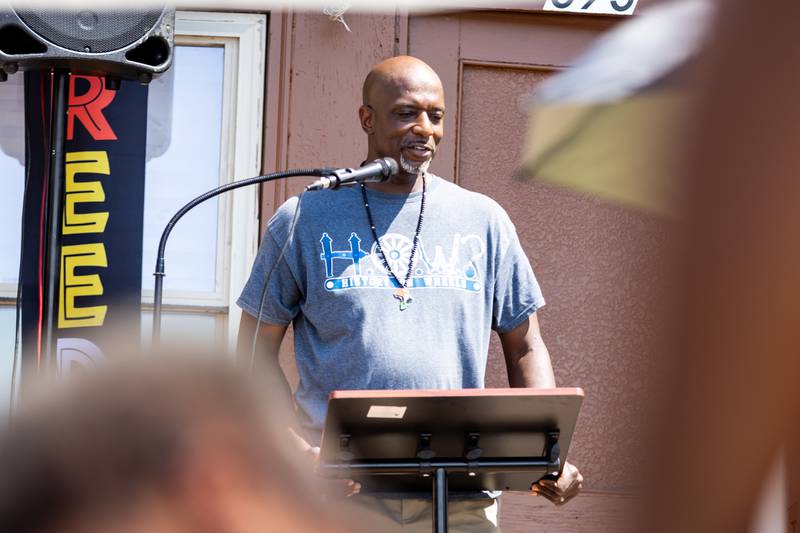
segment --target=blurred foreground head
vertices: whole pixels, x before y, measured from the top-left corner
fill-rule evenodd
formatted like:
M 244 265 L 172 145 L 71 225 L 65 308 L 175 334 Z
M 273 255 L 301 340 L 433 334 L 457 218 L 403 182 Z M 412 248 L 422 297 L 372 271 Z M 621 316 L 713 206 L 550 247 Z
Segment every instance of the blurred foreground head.
M 20 533 L 59 532 L 220 532 L 276 531 L 313 532 L 353 531 L 322 505 L 306 477 L 310 469 L 300 464 L 286 446 L 286 424 L 276 419 L 267 399 L 231 366 L 218 359 L 142 357 L 107 364 L 31 395 L 0 439 L 0 531 Z

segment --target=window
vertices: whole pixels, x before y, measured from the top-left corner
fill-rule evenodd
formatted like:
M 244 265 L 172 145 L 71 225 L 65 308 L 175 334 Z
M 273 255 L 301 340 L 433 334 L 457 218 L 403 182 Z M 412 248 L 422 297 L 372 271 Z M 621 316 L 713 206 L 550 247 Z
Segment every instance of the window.
M 176 16 L 176 46 L 173 67 L 162 77 L 151 83 L 148 108 L 148 132 L 143 249 L 143 298 L 142 335 L 149 340 L 152 323 L 153 270 L 158 239 L 167 221 L 182 205 L 199 194 L 224 183 L 260 174 L 265 61 L 267 24 L 265 15 L 179 11 Z M 251 186 L 206 202 L 185 216 L 174 229 L 167 247 L 162 338 L 184 336 L 207 345 L 211 342 L 233 344 L 241 311 L 233 304 L 247 278 L 258 245 L 257 189 Z M 19 265 L 20 225 L 24 184 L 24 142 L 23 77 L 16 74 L 0 85 L 0 212 L 0 244 L 4 253 L 0 255 L 0 413 L 7 407 L 15 329 L 15 302 Z
M 152 83 L 149 111 L 147 176 L 146 180 L 143 281 L 143 337 L 149 338 L 152 325 L 153 271 L 158 238 L 169 219 L 186 201 L 220 184 L 257 175 L 260 171 L 266 31 L 266 20 L 263 15 L 178 12 L 176 23 L 176 46 L 175 63 L 169 74 Z M 240 313 L 234 302 L 246 280 L 257 248 L 257 191 L 255 187 L 238 190 L 205 202 L 186 215 L 175 228 L 167 245 L 162 324 L 162 337 L 166 340 L 192 333 L 190 338 L 202 343 L 235 341 Z M 162 130 L 171 131 L 171 135 L 159 134 Z
M 0 195 L 0 225 L 3 229 L 0 233 L 0 248 L 3 252 L 0 262 L 0 298 L 6 300 L 16 298 L 20 250 L 22 201 L 24 189 L 24 111 L 23 107 L 24 95 L 23 76 L 10 76 L 6 82 L 0 83 L 0 183 L 2 183 L 2 195 Z
M 16 315 L 15 304 L 16 300 L 20 253 L 21 221 L 25 175 L 24 160 L 24 109 L 23 76 L 10 76 L 6 82 L 0 83 L 0 192 L 0 248 L 1 252 L 0 257 L 0 413 L 6 413 L 9 400 L 15 337 L 16 327 Z

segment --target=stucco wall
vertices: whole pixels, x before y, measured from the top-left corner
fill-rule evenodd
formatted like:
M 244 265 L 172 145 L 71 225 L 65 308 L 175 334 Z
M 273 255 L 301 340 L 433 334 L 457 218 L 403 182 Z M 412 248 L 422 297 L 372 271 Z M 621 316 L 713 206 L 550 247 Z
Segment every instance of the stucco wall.
M 290 168 L 357 165 L 366 154 L 366 141 L 359 127 L 357 109 L 360 104 L 363 78 L 372 66 L 381 60 L 405 51 L 405 17 L 401 15 L 347 14 L 346 21 L 352 31 L 348 32 L 343 25 L 318 12 L 273 13 L 270 23 L 269 58 L 266 101 L 268 110 L 265 125 L 265 171 Z M 261 219 L 268 219 L 277 205 L 292 194 L 301 191 L 306 182 L 296 181 L 265 187 Z
M 531 90 L 546 75 L 541 72 L 471 66 L 464 71 L 459 158 L 459 184 L 491 196 L 507 209 L 538 277 L 548 303 L 539 313 L 543 334 L 550 351 L 558 385 L 583 387 L 586 395 L 570 456 L 583 469 L 589 489 L 623 491 L 629 488 L 636 469 L 629 449 L 640 437 L 646 400 L 659 356 L 652 351 L 660 333 L 657 317 L 658 305 L 652 305 L 665 297 L 658 292 L 668 274 L 657 252 L 663 250 L 669 222 L 625 207 L 606 204 L 560 188 L 515 180 L 521 142 L 525 137 L 529 118 L 520 109 Z M 498 341 L 492 347 L 487 384 L 497 386 L 508 385 Z

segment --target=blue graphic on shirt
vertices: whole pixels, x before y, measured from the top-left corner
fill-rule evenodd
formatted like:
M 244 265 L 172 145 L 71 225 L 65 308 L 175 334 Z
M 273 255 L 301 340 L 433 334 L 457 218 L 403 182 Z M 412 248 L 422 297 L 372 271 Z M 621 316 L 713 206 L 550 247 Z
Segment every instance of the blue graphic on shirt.
M 325 261 L 326 269 L 326 277 L 329 278 L 333 276 L 333 263 L 334 259 L 350 260 L 356 274 L 360 274 L 360 260 L 368 255 L 365 251 L 361 250 L 360 245 L 361 240 L 356 233 L 352 233 L 348 241 L 350 245 L 350 250 L 346 251 L 332 251 L 332 239 L 326 231 L 320 240 L 323 252 L 320 257 Z
M 449 252 L 439 245 L 434 246 L 431 254 L 426 250 L 424 242 L 420 239 L 412 273 L 408 283 L 408 288 L 444 288 L 476 293 L 482 290 L 483 285 L 477 260 L 486 254 L 485 242 L 479 236 L 455 234 Z M 377 250 L 377 244 L 373 244 L 369 253 L 360 248 L 361 239 L 354 231 L 348 240 L 349 249 L 334 250 L 332 237 L 325 231 L 320 240 L 322 251 L 319 258 L 325 262 L 326 276 L 324 286 L 329 292 L 352 289 L 394 289 L 401 286 L 385 268 Z M 390 268 L 403 281 L 407 271 L 414 242 L 402 234 L 387 234 L 380 238 L 381 247 Z

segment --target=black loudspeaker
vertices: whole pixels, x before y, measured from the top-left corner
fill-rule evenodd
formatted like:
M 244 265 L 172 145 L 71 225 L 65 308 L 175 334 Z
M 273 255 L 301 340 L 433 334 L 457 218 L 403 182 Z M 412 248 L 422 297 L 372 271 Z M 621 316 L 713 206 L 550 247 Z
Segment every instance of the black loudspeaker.
M 171 64 L 174 45 L 174 9 L 164 8 L 119 9 L 114 11 L 102 9 L 52 9 L 28 7 L 15 8 L 0 1 L 0 81 L 20 69 L 65 68 L 76 74 L 105 75 L 111 84 L 121 79 L 136 80 L 146 84 L 155 76 L 165 71 Z

